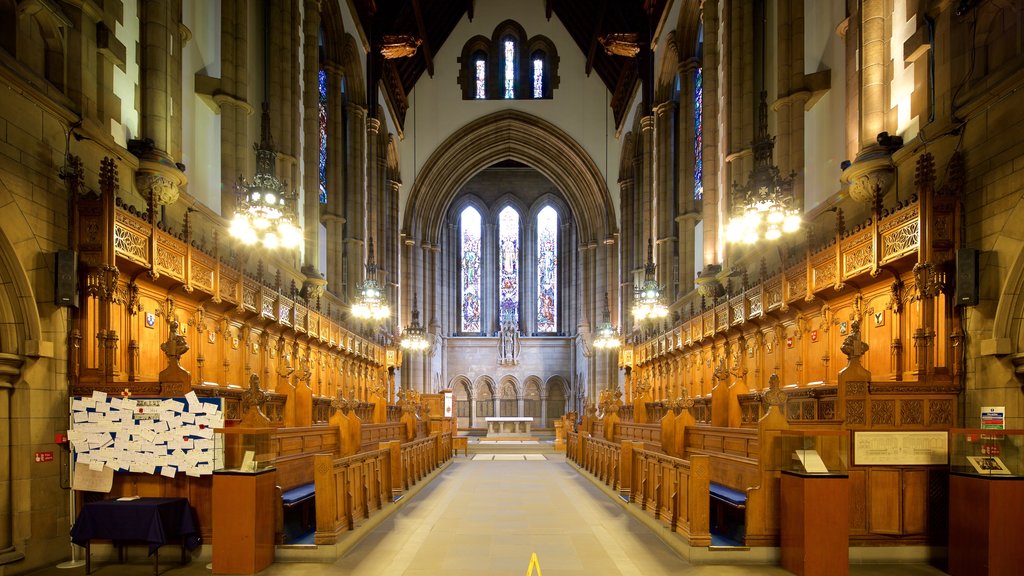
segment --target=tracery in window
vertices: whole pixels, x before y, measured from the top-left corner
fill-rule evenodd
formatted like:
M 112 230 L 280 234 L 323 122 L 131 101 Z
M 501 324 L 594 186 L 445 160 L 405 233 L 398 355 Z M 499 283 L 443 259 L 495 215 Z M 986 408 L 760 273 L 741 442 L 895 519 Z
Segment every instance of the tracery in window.
M 478 57 L 475 62 L 475 99 L 486 99 L 486 63 L 484 57 Z
M 467 207 L 462 212 L 460 217 L 461 239 L 461 289 L 462 296 L 461 305 L 461 331 L 466 332 L 479 332 L 481 328 L 481 308 L 480 304 L 481 288 L 480 272 L 481 268 L 481 215 L 474 207 Z
M 514 40 L 506 37 L 503 41 L 503 67 L 504 73 L 503 78 L 504 94 L 504 98 L 511 99 L 515 98 L 516 71 L 515 67 L 516 53 Z
M 543 59 L 535 56 L 533 63 L 532 94 L 533 98 L 543 98 L 544 94 L 544 88 L 543 84 L 544 76 L 544 64 Z
M 540 211 L 537 217 L 537 292 L 538 296 L 537 305 L 537 331 L 543 333 L 552 333 L 557 331 L 557 285 L 558 263 L 557 258 L 558 214 L 552 206 L 547 206 Z
M 318 77 L 319 87 L 319 200 L 321 204 L 326 204 L 328 199 L 327 188 L 327 126 L 328 112 L 327 75 L 325 70 L 321 69 Z
M 512 207 L 506 207 L 499 213 L 499 320 L 501 324 L 511 323 L 518 326 L 519 282 L 520 216 Z

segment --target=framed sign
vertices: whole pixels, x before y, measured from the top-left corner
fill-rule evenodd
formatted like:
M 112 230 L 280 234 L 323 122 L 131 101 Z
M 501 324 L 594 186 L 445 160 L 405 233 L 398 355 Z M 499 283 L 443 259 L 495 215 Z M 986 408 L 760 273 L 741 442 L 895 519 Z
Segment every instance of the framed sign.
M 888 431 L 884 432 L 868 431 L 854 431 L 853 454 L 854 465 L 948 465 L 948 433 L 944 431 Z

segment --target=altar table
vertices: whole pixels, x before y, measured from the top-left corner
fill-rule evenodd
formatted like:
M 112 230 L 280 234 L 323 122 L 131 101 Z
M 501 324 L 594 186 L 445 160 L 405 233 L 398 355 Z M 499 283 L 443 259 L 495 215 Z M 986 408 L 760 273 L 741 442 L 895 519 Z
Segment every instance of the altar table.
M 484 417 L 488 427 L 487 436 L 531 436 L 531 431 L 532 417 Z

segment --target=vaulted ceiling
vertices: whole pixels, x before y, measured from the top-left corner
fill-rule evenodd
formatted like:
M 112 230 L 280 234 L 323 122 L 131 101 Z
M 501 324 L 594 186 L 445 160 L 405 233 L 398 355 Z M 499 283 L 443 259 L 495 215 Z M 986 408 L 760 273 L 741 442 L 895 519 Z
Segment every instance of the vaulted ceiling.
M 558 17 L 585 57 L 586 74 L 596 72 L 612 94 L 611 102 L 617 121 L 623 117 L 630 96 L 641 80 L 649 84 L 651 75 L 649 39 L 667 4 L 667 0 L 545 0 L 545 9 L 547 18 Z M 362 25 L 373 47 L 373 58 L 369 67 L 372 77 L 371 85 L 380 80 L 384 86 L 384 92 L 403 123 L 408 104 L 407 96 L 423 73 L 433 74 L 435 56 L 463 16 L 474 17 L 474 0 L 353 0 Z M 379 52 L 384 36 L 407 35 L 421 41 L 416 53 L 409 57 L 384 59 Z M 607 34 L 635 35 L 641 51 L 634 57 L 608 54 L 598 39 Z M 367 96 L 371 104 L 375 104 L 376 90 Z M 515 9 L 509 9 L 509 17 L 515 20 Z

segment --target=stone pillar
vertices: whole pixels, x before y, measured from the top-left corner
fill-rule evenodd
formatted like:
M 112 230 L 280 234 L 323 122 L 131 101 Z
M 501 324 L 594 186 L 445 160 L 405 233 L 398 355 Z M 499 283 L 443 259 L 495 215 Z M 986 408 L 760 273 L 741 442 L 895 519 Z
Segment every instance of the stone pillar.
M 656 223 L 656 254 L 655 258 L 659 265 L 656 272 L 657 283 L 664 288 L 665 304 L 670 305 L 676 298 L 675 282 L 676 254 L 674 231 L 674 215 L 676 186 L 673 155 L 678 153 L 674 144 L 676 102 L 668 101 L 654 107 L 655 188 L 654 201 L 654 216 Z
M 783 175 L 795 170 L 797 175 L 794 181 L 793 196 L 798 206 L 803 204 L 804 190 L 803 185 L 805 105 L 809 97 L 804 72 L 804 24 L 803 1 L 786 0 L 778 4 L 778 28 L 777 32 L 778 58 L 777 90 L 780 104 L 772 107 L 777 110 L 776 121 L 778 143 L 775 148 L 775 161 Z
M 882 0 L 862 0 L 860 14 L 861 38 L 860 55 L 861 85 L 860 102 L 860 150 L 875 143 L 877 134 L 885 130 L 886 86 L 886 17 L 885 10 L 886 2 Z
M 327 74 L 327 90 L 328 94 L 327 111 L 328 130 L 327 135 L 327 173 L 328 201 L 326 206 L 321 208 L 321 219 L 325 224 L 327 235 L 327 259 L 324 272 L 331 292 L 340 297 L 344 295 L 344 269 L 345 263 L 343 246 L 345 218 L 345 183 L 346 165 L 344 131 L 344 106 L 342 90 L 343 70 L 335 64 L 325 64 L 324 68 Z
M 705 120 L 702 125 L 703 141 L 703 196 L 699 207 L 700 217 L 703 221 L 703 260 L 705 265 L 722 262 L 719 250 L 719 210 L 721 190 L 726 188 L 719 184 L 725 182 L 720 163 L 721 141 L 719 99 L 721 90 L 717 73 L 721 60 L 718 49 L 719 43 L 719 23 L 718 12 L 719 0 L 705 0 L 705 6 L 702 16 L 704 20 L 703 69 L 709 72 L 703 76 L 703 116 Z M 692 286 L 693 271 L 685 271 L 689 280 L 687 286 Z
M 181 188 L 188 180 L 175 163 L 181 156 L 181 116 L 180 107 L 181 81 L 181 44 L 179 30 L 181 19 L 181 0 L 155 0 L 140 4 L 140 33 L 141 55 L 140 63 L 141 121 L 139 138 L 152 141 L 152 147 L 146 147 L 139 155 L 140 161 L 135 181 L 140 193 L 147 198 L 151 196 L 158 206 L 171 205 L 177 201 Z
M 642 244 L 636 234 L 636 230 L 633 224 L 634 203 L 633 199 L 634 195 L 633 182 L 631 178 L 619 179 L 620 204 L 622 215 L 621 245 L 622 253 L 619 262 L 618 280 L 619 292 L 618 300 L 622 311 L 620 327 L 624 335 L 632 332 L 633 322 L 631 311 L 635 286 L 634 282 L 635 278 L 634 273 L 638 261 L 635 256 L 637 245 Z
M 23 559 L 25 554 L 16 550 L 13 544 L 13 482 L 12 471 L 14 467 L 14 451 L 12 423 L 14 419 L 11 399 L 15 391 L 14 384 L 20 379 L 21 367 L 24 362 L 24 358 L 16 354 L 0 353 L 0 425 L 5 428 L 0 434 L 0 566 Z
M 246 100 L 248 85 L 246 71 L 248 64 L 248 43 L 247 39 L 248 5 L 247 0 L 224 0 L 221 7 L 221 34 L 220 38 L 221 60 L 220 94 L 214 99 L 220 105 L 221 121 L 221 215 L 228 220 L 234 215 L 236 201 L 235 197 L 237 178 L 241 175 L 250 173 L 247 162 L 251 154 L 251 144 L 247 135 L 247 117 L 255 110 Z
M 657 223 L 655 211 L 657 207 L 655 199 L 656 179 L 654 153 L 654 129 L 655 121 L 653 116 L 645 116 L 640 119 L 640 138 L 638 142 L 641 151 L 640 162 L 640 183 L 639 192 L 641 197 L 640 214 L 640 227 L 642 243 L 645 247 L 648 239 L 653 241 L 658 235 Z
M 346 138 L 345 149 L 346 153 L 345 208 L 344 216 L 345 220 L 344 256 L 346 276 L 345 296 L 351 303 L 355 298 L 356 288 L 363 278 L 366 259 L 365 249 L 366 229 L 365 211 L 367 207 L 366 196 L 366 108 L 350 103 L 347 107 Z
M 379 142 L 381 127 L 381 122 L 378 118 L 370 116 L 366 121 L 365 145 L 366 187 L 366 232 L 370 238 L 374 239 L 375 244 L 378 248 L 378 256 L 383 256 L 384 239 L 379 236 L 380 230 L 378 224 L 381 199 L 383 192 L 381 184 L 381 153 Z M 382 261 L 377 257 L 378 262 Z M 374 110 L 370 110 L 371 115 Z
M 302 271 L 307 278 L 320 279 L 320 265 L 318 261 L 320 240 L 319 159 L 320 134 L 319 127 L 319 76 L 320 60 L 319 56 L 320 0 L 304 0 L 302 72 L 303 95 L 302 102 L 302 130 L 305 149 L 301 155 L 303 166 L 301 205 L 304 229 L 304 241 L 302 257 Z

